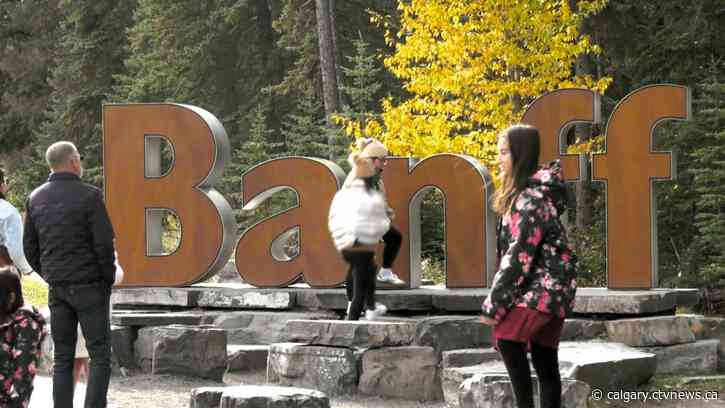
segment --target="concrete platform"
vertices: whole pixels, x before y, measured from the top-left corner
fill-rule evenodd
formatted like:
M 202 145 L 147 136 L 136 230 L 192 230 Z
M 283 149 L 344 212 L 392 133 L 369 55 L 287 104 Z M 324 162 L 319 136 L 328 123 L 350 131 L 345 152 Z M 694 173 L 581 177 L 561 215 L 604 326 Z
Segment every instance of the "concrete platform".
M 260 289 L 246 284 L 229 283 L 225 284 L 199 284 L 182 288 L 126 288 L 114 290 L 112 301 L 119 308 L 142 308 L 161 307 L 179 309 L 191 308 L 249 310 L 284 310 L 297 309 L 320 310 L 345 310 L 347 301 L 344 288 L 326 289 L 315 289 L 303 284 L 277 289 Z M 604 288 L 579 288 L 574 312 L 581 315 L 615 315 L 628 316 L 666 314 L 673 312 L 677 306 L 690 306 L 698 303 L 699 297 L 696 289 L 613 290 Z M 448 289 L 442 286 L 424 286 L 416 289 L 396 290 L 379 290 L 376 295 L 378 301 L 387 305 L 390 312 L 417 313 L 421 312 L 460 313 L 478 313 L 482 302 L 490 289 Z

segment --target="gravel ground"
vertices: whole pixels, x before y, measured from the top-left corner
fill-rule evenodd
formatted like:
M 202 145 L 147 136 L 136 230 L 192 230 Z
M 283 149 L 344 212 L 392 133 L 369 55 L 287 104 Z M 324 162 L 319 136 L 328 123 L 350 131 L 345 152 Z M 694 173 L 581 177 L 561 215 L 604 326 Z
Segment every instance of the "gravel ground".
M 188 407 L 190 393 L 193 388 L 208 386 L 221 386 L 216 382 L 201 379 L 166 375 L 155 375 L 135 373 L 127 377 L 113 376 L 109 388 L 109 408 L 155 408 Z M 331 408 L 447 408 L 444 402 L 424 403 L 400 400 L 383 399 L 376 397 L 357 397 L 337 398 L 331 400 Z M 29 408 L 45 408 L 52 407 L 51 396 L 51 382 L 48 376 L 37 376 L 35 384 L 36 388 Z M 254 384 L 265 384 L 265 371 L 256 372 L 227 374 L 224 379 L 225 385 Z M 82 406 L 82 395 L 77 395 L 74 406 Z M 76 392 L 83 393 L 83 386 Z
M 138 373 L 133 373 L 129 377 L 112 376 L 109 392 L 109 408 L 155 408 L 188 407 L 190 393 L 193 388 L 208 386 L 219 386 L 223 384 L 203 379 L 166 375 L 154 375 Z M 355 397 L 335 398 L 331 400 L 331 408 L 448 408 L 444 402 L 434 402 L 424 403 L 412 401 L 385 399 L 374 397 L 353 396 Z M 643 406 L 651 408 L 725 408 L 725 389 L 721 389 L 721 400 L 707 402 L 695 400 L 665 401 L 630 402 L 605 400 L 601 401 L 589 401 L 590 408 L 626 408 Z M 33 398 L 29 408 L 52 408 L 51 387 L 51 379 L 46 375 L 36 376 Z M 255 384 L 265 384 L 265 371 L 227 374 L 224 379 L 224 385 Z M 81 384 L 76 392 L 75 407 L 83 407 L 84 384 Z

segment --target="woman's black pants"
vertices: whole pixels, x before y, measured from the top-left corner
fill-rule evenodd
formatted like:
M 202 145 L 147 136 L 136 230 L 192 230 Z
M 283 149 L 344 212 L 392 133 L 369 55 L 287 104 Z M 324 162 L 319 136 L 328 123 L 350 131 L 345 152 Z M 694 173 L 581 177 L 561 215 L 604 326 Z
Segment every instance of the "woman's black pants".
M 534 408 L 533 387 L 525 343 L 506 340 L 498 340 L 498 347 L 507 369 L 512 385 L 518 408 Z M 561 404 L 561 382 L 558 363 L 558 350 L 531 343 L 531 351 L 532 361 L 539 381 L 541 408 L 559 408 Z
M 376 272 L 377 267 L 374 261 L 374 252 L 370 251 L 348 250 L 342 250 L 343 259 L 350 264 L 350 269 L 347 278 L 346 284 L 349 298 L 351 298 L 351 304 L 347 320 L 358 320 L 364 306 L 367 310 L 374 310 L 375 306 L 375 294 Z

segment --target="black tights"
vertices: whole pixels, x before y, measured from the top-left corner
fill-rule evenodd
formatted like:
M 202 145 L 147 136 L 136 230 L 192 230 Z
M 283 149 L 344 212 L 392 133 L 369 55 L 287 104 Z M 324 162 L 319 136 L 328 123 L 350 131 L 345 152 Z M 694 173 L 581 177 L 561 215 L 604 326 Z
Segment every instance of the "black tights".
M 374 260 L 374 252 L 370 251 L 342 250 L 343 259 L 350 264 L 350 268 L 347 278 L 347 286 L 348 296 L 351 300 L 351 306 L 346 320 L 358 320 L 364 306 L 369 310 L 375 310 L 375 300 L 376 266 Z
M 389 230 L 383 235 L 382 239 L 385 244 L 383 253 L 383 257 L 382 268 L 391 268 L 393 263 L 397 256 L 401 246 L 402 242 L 402 235 L 395 227 L 391 225 Z
M 507 340 L 498 340 L 498 347 L 507 369 L 512 385 L 518 408 L 534 408 L 533 387 L 529 365 L 526 353 L 526 344 Z M 561 408 L 561 382 L 558 364 L 558 350 L 531 343 L 531 351 L 532 361 L 539 381 L 541 408 Z

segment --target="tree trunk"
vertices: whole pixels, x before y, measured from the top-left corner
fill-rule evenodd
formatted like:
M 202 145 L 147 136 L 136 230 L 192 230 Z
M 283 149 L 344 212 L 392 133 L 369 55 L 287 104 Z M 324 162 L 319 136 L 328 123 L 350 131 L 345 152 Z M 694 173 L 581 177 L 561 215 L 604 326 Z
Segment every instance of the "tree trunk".
M 318 41 L 322 79 L 324 109 L 329 121 L 329 116 L 339 110 L 337 76 L 335 62 L 335 55 L 333 29 L 332 20 L 330 16 L 330 0 L 316 0 L 316 14 L 318 34 Z
M 331 120 L 331 116 L 339 110 L 338 86 L 335 59 L 334 27 L 331 15 L 331 0 L 315 0 L 317 25 L 323 95 L 323 100 L 327 126 L 329 129 L 332 125 Z M 328 148 L 330 160 L 334 160 L 334 147 L 335 139 L 333 131 L 328 131 Z
M 338 47 L 338 43 L 336 31 L 336 23 L 335 0 L 329 0 L 329 12 L 331 28 L 331 34 L 333 50 L 333 55 L 335 59 L 334 63 L 336 75 L 336 82 L 338 93 L 338 106 L 343 105 L 345 102 L 344 95 L 341 89 L 341 84 L 343 80 L 342 65 L 342 57 L 340 48 Z

